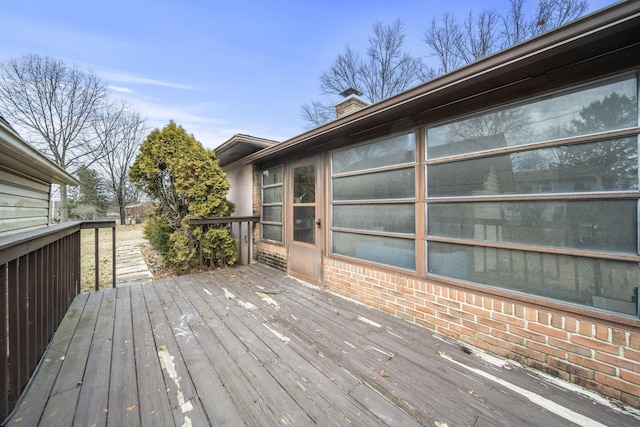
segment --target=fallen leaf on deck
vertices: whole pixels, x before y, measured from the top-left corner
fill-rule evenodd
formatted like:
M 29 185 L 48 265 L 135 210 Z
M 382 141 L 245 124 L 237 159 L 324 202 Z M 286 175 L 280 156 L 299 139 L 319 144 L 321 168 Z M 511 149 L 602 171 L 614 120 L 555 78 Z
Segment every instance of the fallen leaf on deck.
M 380 373 L 381 376 L 384 377 L 388 377 L 389 375 L 385 370 L 381 370 Z
M 136 409 L 138 405 L 136 404 L 133 405 L 126 408 L 127 411 L 130 412 Z
M 60 357 L 59 360 L 64 361 L 65 360 L 65 356 L 64 355 Z
M 16 419 L 15 419 L 14 423 L 20 423 L 23 419 L 24 418 L 20 417 Z
M 149 415 L 154 416 L 160 415 L 159 414 L 160 412 L 156 410 L 155 410 L 151 412 L 150 411 Z

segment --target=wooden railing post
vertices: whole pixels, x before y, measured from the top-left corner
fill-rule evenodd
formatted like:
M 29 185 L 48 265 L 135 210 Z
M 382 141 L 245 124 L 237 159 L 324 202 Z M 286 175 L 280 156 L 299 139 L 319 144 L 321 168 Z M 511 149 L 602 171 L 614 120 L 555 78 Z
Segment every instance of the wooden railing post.
M 242 234 L 242 224 L 247 222 L 247 254 L 247 263 L 251 263 L 252 244 L 253 242 L 252 236 L 254 223 L 261 221 L 259 215 L 253 216 L 233 217 L 216 217 L 196 219 L 189 219 L 188 223 L 190 227 L 226 224 L 231 234 L 233 233 L 233 224 L 238 223 L 238 261 L 242 264 L 242 256 L 243 242 L 244 238 Z M 202 266 L 203 260 L 201 253 L 202 249 L 198 242 L 198 249 L 200 266 Z

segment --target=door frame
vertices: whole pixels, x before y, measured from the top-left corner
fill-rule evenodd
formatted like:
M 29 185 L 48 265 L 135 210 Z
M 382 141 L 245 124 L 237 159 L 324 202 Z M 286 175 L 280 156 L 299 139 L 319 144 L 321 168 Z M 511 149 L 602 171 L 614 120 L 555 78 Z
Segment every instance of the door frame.
M 324 243 L 324 228 L 326 224 L 324 216 L 324 171 L 322 154 L 292 161 L 288 168 L 286 180 L 288 189 L 287 193 L 286 208 L 287 213 L 286 217 L 288 257 L 288 273 L 293 276 L 317 285 L 322 283 Z M 314 244 L 295 241 L 295 216 L 294 211 L 296 207 L 308 207 L 312 204 L 295 202 L 295 195 L 294 177 L 296 168 L 311 164 L 315 165 L 315 218 L 313 218 L 314 226 Z

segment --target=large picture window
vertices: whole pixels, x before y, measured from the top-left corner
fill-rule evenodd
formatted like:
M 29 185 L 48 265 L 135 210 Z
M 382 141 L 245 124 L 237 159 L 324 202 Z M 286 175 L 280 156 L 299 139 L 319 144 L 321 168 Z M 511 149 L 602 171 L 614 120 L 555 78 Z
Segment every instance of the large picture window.
M 283 166 L 278 166 L 273 168 L 262 170 L 262 213 L 261 217 L 262 231 L 262 239 L 283 243 Z
M 416 175 L 416 141 L 414 133 L 408 133 L 332 152 L 332 252 L 336 254 L 416 271 L 415 231 Z
M 466 117 L 428 128 L 426 134 L 426 236 L 427 270 L 431 273 L 626 314 L 637 314 L 636 294 L 640 282 L 638 224 L 639 183 L 638 152 L 638 91 L 637 74 L 632 73 Z

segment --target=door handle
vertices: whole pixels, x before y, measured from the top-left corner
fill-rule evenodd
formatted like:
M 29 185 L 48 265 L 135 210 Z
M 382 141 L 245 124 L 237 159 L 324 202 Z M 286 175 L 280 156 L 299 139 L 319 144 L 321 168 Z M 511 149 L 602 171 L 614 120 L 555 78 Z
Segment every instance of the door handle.
M 317 219 L 315 222 L 315 223 L 319 229 L 320 227 L 321 229 L 321 219 Z

